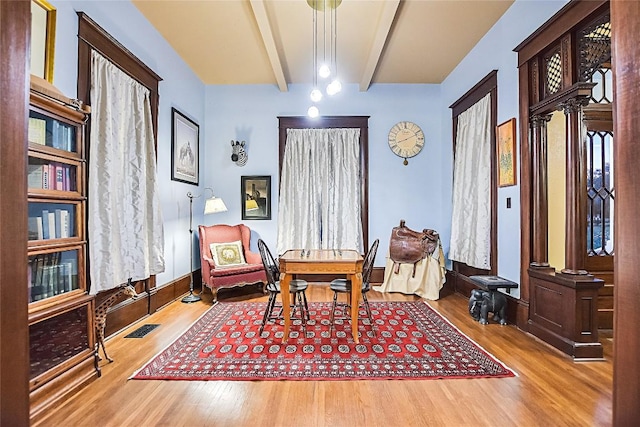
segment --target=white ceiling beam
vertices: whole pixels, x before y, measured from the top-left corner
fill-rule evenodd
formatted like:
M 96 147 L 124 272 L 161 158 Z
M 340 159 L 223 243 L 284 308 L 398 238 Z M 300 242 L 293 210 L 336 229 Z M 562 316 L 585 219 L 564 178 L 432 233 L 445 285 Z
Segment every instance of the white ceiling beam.
M 381 55 L 392 26 L 397 11 L 401 0 L 387 0 L 384 4 L 373 41 L 360 83 L 360 91 L 364 92 L 368 90 L 374 73 L 380 60 Z
M 281 92 L 288 92 L 288 87 L 284 75 L 280 59 L 277 50 L 273 35 L 266 11 L 265 5 L 263 0 L 251 0 L 250 3 L 259 28 L 264 45 L 274 74 L 279 88 Z

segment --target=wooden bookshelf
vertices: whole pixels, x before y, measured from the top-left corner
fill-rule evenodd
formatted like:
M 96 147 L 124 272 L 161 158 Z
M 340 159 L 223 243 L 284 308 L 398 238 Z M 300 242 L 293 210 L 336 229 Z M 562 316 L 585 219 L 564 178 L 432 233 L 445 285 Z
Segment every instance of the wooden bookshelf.
M 98 376 L 94 326 L 94 298 L 88 294 L 86 275 L 86 149 L 84 145 L 85 124 L 91 110 L 77 101 L 66 97 L 46 81 L 32 76 L 30 93 L 27 178 L 28 194 L 28 252 L 27 279 L 29 305 L 30 367 L 30 402 L 32 423 L 37 421 L 52 407 Z

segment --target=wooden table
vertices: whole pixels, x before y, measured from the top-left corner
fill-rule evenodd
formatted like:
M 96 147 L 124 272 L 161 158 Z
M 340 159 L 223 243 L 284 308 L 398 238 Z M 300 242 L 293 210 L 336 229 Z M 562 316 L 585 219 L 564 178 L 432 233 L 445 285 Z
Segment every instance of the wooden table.
M 290 281 L 296 274 L 316 274 L 341 276 L 346 275 L 351 282 L 351 311 L 352 333 L 354 341 L 358 344 L 358 312 L 362 286 L 362 276 L 363 258 L 356 250 L 305 250 L 298 249 L 286 251 L 279 259 L 281 295 L 282 299 L 284 322 L 284 330 L 283 343 L 288 340 L 290 325 L 290 296 L 289 289 Z

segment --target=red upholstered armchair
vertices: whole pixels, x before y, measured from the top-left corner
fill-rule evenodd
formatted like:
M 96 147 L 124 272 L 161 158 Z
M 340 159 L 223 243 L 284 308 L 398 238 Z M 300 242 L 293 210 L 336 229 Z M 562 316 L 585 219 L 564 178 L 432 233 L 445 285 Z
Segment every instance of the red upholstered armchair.
M 232 226 L 228 225 L 199 226 L 202 283 L 211 289 L 214 301 L 217 299 L 217 289 L 239 286 L 261 282 L 263 286 L 263 292 L 266 281 L 266 276 L 260 254 L 250 251 L 250 228 L 242 224 Z

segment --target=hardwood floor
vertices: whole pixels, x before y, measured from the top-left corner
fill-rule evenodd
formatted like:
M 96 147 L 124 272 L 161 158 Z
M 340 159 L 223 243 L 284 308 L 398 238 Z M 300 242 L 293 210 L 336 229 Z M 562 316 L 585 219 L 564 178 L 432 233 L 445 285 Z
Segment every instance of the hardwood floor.
M 234 381 L 127 381 L 129 376 L 181 334 L 194 321 L 211 306 L 211 294 L 206 292 L 201 302 L 186 305 L 177 300 L 141 322 L 126 329 L 105 342 L 113 363 L 101 362 L 102 376 L 59 407 L 38 425 L 43 426 L 136 426 L 464 426 L 610 426 L 612 417 L 612 340 L 602 336 L 606 361 L 574 363 L 569 357 L 511 325 L 503 326 L 493 323 L 484 326 L 472 320 L 467 311 L 467 299 L 457 294 L 428 303 L 468 336 L 518 374 L 515 378 L 491 379 L 340 381 L 266 381 L 262 382 Z M 262 293 L 220 291 L 219 301 L 267 301 Z M 309 287 L 308 296 L 310 301 L 329 301 L 332 295 L 327 286 L 318 284 Z M 147 322 L 161 325 L 142 339 L 124 339 L 125 335 Z M 382 294 L 371 290 L 369 300 L 415 300 L 420 298 L 399 294 Z

